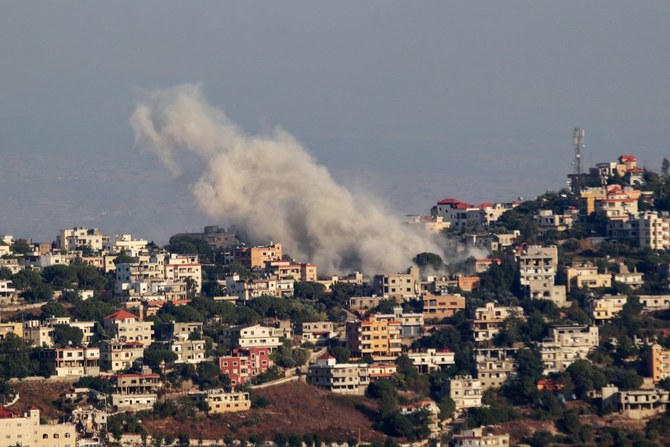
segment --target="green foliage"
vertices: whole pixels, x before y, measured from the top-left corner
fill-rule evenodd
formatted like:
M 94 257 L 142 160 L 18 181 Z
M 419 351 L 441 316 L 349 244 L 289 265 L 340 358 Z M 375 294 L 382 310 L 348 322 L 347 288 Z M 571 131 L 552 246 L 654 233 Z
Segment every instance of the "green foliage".
M 454 401 L 448 396 L 443 396 L 438 402 L 437 404 L 440 410 L 439 419 L 443 420 L 451 418 L 454 414 L 456 409 L 456 405 Z
M 32 251 L 32 246 L 31 246 L 26 239 L 15 239 L 12 244 L 10 248 L 13 253 L 18 254 L 25 254 L 31 251 Z
M 70 311 L 71 315 L 76 318 L 83 321 L 96 321 L 102 324 L 104 317 L 113 313 L 116 309 L 114 306 L 96 297 L 85 300 L 76 300 Z
M 203 322 L 204 319 L 201 313 L 194 307 L 190 305 L 183 305 L 177 306 L 170 302 L 161 307 L 157 315 L 165 322 L 174 321 L 182 323 L 185 322 Z
M 24 300 L 31 303 L 38 302 L 45 302 L 50 300 L 53 298 L 54 292 L 53 288 L 49 285 L 44 283 L 39 283 L 32 286 L 25 290 L 21 295 Z
M 211 261 L 212 257 L 212 251 L 211 249 L 204 240 L 186 235 L 174 235 L 169 240 L 168 246 L 166 247 L 169 252 L 173 253 L 193 255 L 197 254 L 201 257 L 203 261 Z
M 540 430 L 534 432 L 530 437 L 525 440 L 531 447 L 549 447 L 554 441 L 554 436 L 549 432 L 544 430 Z
M 206 361 L 198 364 L 196 368 L 196 374 L 193 380 L 197 384 L 203 389 L 210 389 L 230 386 L 230 381 L 228 376 L 222 373 L 220 369 L 216 363 L 210 361 Z
M 438 254 L 427 252 L 423 252 L 418 254 L 413 258 L 413 262 L 422 270 L 428 267 L 435 271 L 439 271 L 444 269 L 445 265 L 442 259 Z
M 574 386 L 574 391 L 579 398 L 585 398 L 588 392 L 592 390 L 598 390 L 607 384 L 607 379 L 600 369 L 596 368 L 588 360 L 577 360 L 570 365 L 567 369 L 566 372 L 570 377 Z
M 144 353 L 143 362 L 148 366 L 155 372 L 161 372 L 161 363 L 164 362 L 167 367 L 171 367 L 178 358 L 177 354 L 167 349 L 147 349 Z
M 10 269 L 6 267 L 0 267 L 0 280 L 11 280 L 13 275 Z
M 187 420 L 195 418 L 198 412 L 198 409 L 195 401 L 186 396 L 175 399 L 170 399 L 163 401 L 157 401 L 154 405 L 154 413 L 160 418 L 174 417 L 181 420 Z M 167 443 L 167 436 L 166 438 L 166 445 Z
M 114 387 L 112 383 L 107 379 L 100 377 L 83 376 L 79 379 L 75 385 L 77 387 L 81 387 L 93 389 L 106 394 L 110 394 L 114 391 Z
M 57 289 L 70 288 L 74 286 L 77 282 L 77 273 L 74 268 L 66 265 L 56 265 L 45 267 L 42 272 L 42 276 L 45 282 Z
M 294 295 L 296 298 L 300 298 L 312 300 L 319 300 L 321 296 L 323 296 L 325 292 L 325 287 L 323 284 L 311 282 L 296 282 L 294 285 Z
M 395 412 L 383 418 L 380 425 L 382 429 L 387 435 L 406 438 L 410 441 L 416 441 L 427 438 L 431 433 L 428 427 L 429 419 L 429 415 L 425 409 L 419 411 L 415 411 L 407 415 L 403 415 L 398 412 Z
M 59 324 L 54 327 L 54 335 L 53 333 L 54 344 L 58 347 L 76 346 L 80 346 L 82 342 L 84 336 L 83 331 L 79 328 L 71 326 L 67 324 Z
M 70 315 L 68 311 L 62 304 L 55 302 L 50 302 L 40 307 L 41 313 L 41 318 L 58 317 L 67 317 Z
M 31 362 L 31 349 L 28 343 L 15 334 L 9 333 L 0 342 L 0 379 L 21 378 L 36 374 L 38 369 Z
M 287 338 L 271 355 L 271 359 L 279 366 L 285 368 L 291 368 L 304 365 L 309 358 L 309 354 L 305 349 L 293 348 L 291 341 Z
M 30 288 L 42 283 L 42 279 L 41 275 L 37 272 L 33 270 L 24 269 L 15 274 L 12 278 L 12 282 L 17 289 L 22 290 Z
M 333 346 L 328 348 L 328 353 L 334 357 L 338 363 L 348 363 L 351 353 L 349 349 L 343 346 Z

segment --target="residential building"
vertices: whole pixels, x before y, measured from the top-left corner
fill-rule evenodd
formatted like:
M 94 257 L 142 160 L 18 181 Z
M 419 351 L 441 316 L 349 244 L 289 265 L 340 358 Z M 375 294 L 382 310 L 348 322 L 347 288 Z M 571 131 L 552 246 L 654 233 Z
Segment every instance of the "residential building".
M 439 201 L 431 210 L 431 215 L 442 218 L 452 226 L 463 228 L 469 226 L 482 225 L 486 226 L 497 221 L 501 215 L 519 205 L 519 202 L 505 203 L 483 203 L 478 205 L 474 205 L 451 198 L 447 198 Z
M 505 382 L 516 374 L 516 360 L 514 356 L 517 350 L 514 348 L 477 348 L 474 353 L 477 373 L 477 378 L 481 381 L 483 391 L 494 388 L 500 388 Z
M 135 341 L 103 340 L 100 344 L 100 349 L 101 361 L 100 366 L 103 371 L 122 371 L 131 367 L 135 361 L 144 356 L 144 346 L 140 343 Z
M 268 275 L 277 277 L 279 279 L 292 279 L 299 282 L 314 282 L 318 281 L 317 268 L 316 264 L 306 263 L 295 263 L 287 261 L 271 261 L 266 263 L 265 270 Z
M 368 355 L 377 360 L 395 359 L 401 352 L 401 343 L 400 339 L 401 329 L 401 322 L 393 320 L 378 320 L 375 316 L 371 316 L 364 320 L 352 322 L 347 322 L 346 329 L 346 334 L 347 344 L 353 356 L 363 357 Z
M 640 197 L 640 191 L 632 189 L 625 189 L 617 185 L 608 185 L 606 188 L 606 197 L 595 202 L 595 213 L 611 220 L 627 220 L 632 216 L 634 217 L 638 215 L 638 201 Z
M 311 343 L 315 345 L 320 345 L 327 344 L 329 340 L 336 337 L 337 333 L 334 328 L 334 322 L 323 321 L 319 322 L 305 322 L 297 324 L 297 329 L 296 333 L 301 336 L 301 343 Z
M 282 254 L 282 244 L 270 242 L 267 246 L 258 246 L 248 247 L 243 245 L 234 248 L 231 254 L 225 259 L 229 262 L 236 262 L 250 269 L 261 269 L 265 267 L 266 262 L 281 261 L 283 257 Z
M 32 407 L 29 411 L 23 414 L 0 405 L 0 427 L 2 427 L 0 438 L 0 447 L 14 447 L 18 445 L 29 447 L 77 447 L 76 432 L 76 428 L 74 424 L 68 423 L 56 423 L 52 422 L 44 424 L 41 421 L 39 408 Z
M 638 218 L 639 244 L 639 248 L 649 248 L 653 250 L 666 250 L 670 249 L 670 216 L 666 213 L 661 213 L 646 211 L 639 214 Z
M 35 347 L 52 347 L 54 343 L 53 337 L 54 331 L 54 327 L 45 325 L 39 320 L 26 320 L 23 324 L 23 339 L 29 342 L 32 342 Z
M 500 434 L 495 434 L 488 432 L 487 427 L 478 427 L 478 428 L 462 430 L 461 432 L 453 436 L 454 446 L 457 447 L 510 447 L 510 437 L 508 433 Z
M 571 326 L 555 326 L 550 329 L 550 336 L 538 344 L 541 356 L 544 366 L 544 375 L 556 372 L 563 372 L 571 364 L 575 361 L 581 359 L 586 359 L 588 354 L 598 346 L 599 342 L 599 332 L 597 326 L 579 325 Z
M 60 377 L 71 376 L 97 376 L 100 372 L 100 363 L 101 357 L 100 348 L 96 347 L 68 347 L 55 349 L 54 354 L 54 361 L 56 376 Z
M 584 288 L 592 289 L 597 288 L 609 288 L 612 284 L 612 275 L 607 273 L 602 274 L 598 273 L 598 268 L 590 263 L 581 263 L 583 264 L 574 265 L 574 264 L 566 269 L 567 288 L 568 292 L 573 288 L 581 289 Z
M 8 334 L 12 333 L 21 338 L 24 338 L 23 329 L 23 324 L 20 322 L 0 322 L 0 340 L 4 340 Z
M 245 325 L 235 326 L 224 329 L 221 337 L 223 341 L 227 342 L 231 345 L 242 349 L 257 348 L 267 348 L 270 352 L 282 344 L 280 337 L 275 334 L 274 328 L 257 325 Z
M 11 273 L 13 275 L 17 274 L 20 271 L 24 269 L 23 265 L 19 263 L 18 259 L 11 258 L 9 259 L 4 259 L 0 258 L 0 268 L 4 268 L 8 269 Z
M 379 321 L 385 320 L 388 321 L 395 321 L 400 322 L 401 337 L 406 338 L 417 337 L 421 335 L 424 323 L 423 313 L 417 313 L 405 312 L 401 306 L 395 306 L 392 314 L 374 314 L 375 318 Z
M 147 241 L 142 239 L 133 239 L 132 235 L 128 234 L 119 234 L 121 235 L 116 235 L 108 240 L 103 244 L 103 248 L 110 253 L 124 253 L 133 257 L 137 256 L 142 252 L 147 250 Z
M 13 302 L 17 297 L 16 290 L 11 281 L 12 280 L 0 280 L 0 302 L 9 303 Z
M 482 406 L 482 396 L 483 390 L 481 382 L 479 379 L 475 379 L 468 375 L 464 376 L 456 376 L 448 380 L 449 396 L 455 403 L 456 411 L 460 412 L 465 409 L 480 407 Z
M 638 289 L 644 285 L 643 273 L 638 272 L 635 267 L 631 273 L 625 264 L 621 263 L 619 266 L 619 271 L 613 275 L 613 279 L 615 283 L 623 284 L 628 286 L 634 290 Z
M 367 363 L 346 363 L 338 364 L 335 358 L 325 353 L 309 366 L 307 377 L 308 382 L 314 385 L 327 389 L 332 392 L 340 394 L 359 395 L 363 395 L 370 381 L 368 367 Z
M 270 358 L 270 350 L 266 348 L 253 347 L 245 350 L 234 349 L 230 355 L 219 357 L 219 366 L 222 372 L 228 375 L 232 386 L 239 386 L 247 384 L 250 380 L 268 370 L 272 365 Z
M 139 343 L 144 347 L 148 347 L 153 341 L 153 321 L 142 321 L 135 315 L 122 309 L 103 318 L 103 326 L 108 337 L 116 339 L 120 341 L 130 341 Z
M 445 350 L 428 349 L 424 351 L 408 352 L 407 355 L 420 373 L 425 374 L 429 374 L 434 371 L 442 369 L 455 364 L 455 356 L 454 352 L 445 349 Z
M 553 284 L 557 270 L 558 262 L 558 248 L 554 245 L 546 247 L 536 245 L 526 246 L 521 248 L 517 255 L 519 263 L 520 275 L 520 284 L 523 286 L 530 286 L 532 280 L 541 280 Z
M 575 208 L 569 210 L 563 214 L 556 214 L 551 210 L 539 210 L 537 214 L 534 218 L 540 228 L 548 230 L 552 230 L 561 232 L 571 228 L 578 219 L 578 210 Z
M 370 310 L 378 306 L 385 297 L 375 296 L 371 296 L 351 297 L 349 300 L 349 311 L 356 312 L 365 313 Z
M 192 293 L 196 295 L 201 293 L 202 287 L 202 279 L 201 266 L 197 255 L 183 255 L 171 253 L 166 255 L 164 264 L 165 268 L 165 279 L 175 282 L 183 282 L 187 284 L 192 284 Z
M 612 410 L 617 411 L 627 418 L 634 419 L 645 419 L 661 415 L 666 413 L 670 399 L 670 391 L 659 389 L 644 389 L 623 391 L 612 385 L 608 385 L 601 390 L 603 410 L 607 412 Z
M 188 338 L 203 333 L 202 326 L 203 328 L 203 323 L 197 322 L 178 322 L 172 321 L 168 323 L 160 325 L 160 331 L 157 335 L 159 339 L 167 341 L 175 337 L 179 337 L 184 336 Z
M 649 349 L 647 358 L 648 368 L 651 373 L 651 376 L 654 383 L 657 383 L 665 379 L 670 378 L 670 350 L 664 348 L 659 344 L 653 344 Z
M 405 218 L 404 223 L 412 225 L 422 226 L 425 232 L 429 234 L 440 234 L 445 230 L 451 227 L 451 222 L 446 222 L 442 216 L 407 215 Z
M 111 404 L 114 411 L 119 412 L 147 410 L 152 409 L 157 401 L 158 397 L 156 393 L 132 394 L 127 394 L 113 393 L 111 396 Z
M 487 272 L 493 264 L 499 265 L 502 263 L 502 259 L 498 258 L 484 258 L 480 259 L 475 259 L 475 266 L 474 264 L 475 272 L 478 274 Z
M 112 376 L 111 381 L 115 388 L 115 393 L 126 395 L 132 394 L 136 395 L 147 394 L 157 394 L 163 387 L 163 382 L 162 382 L 159 374 L 152 373 L 149 367 L 144 366 L 141 373 L 135 373 L 119 374 Z
M 418 402 L 402 406 L 398 409 L 402 415 L 409 415 L 419 411 L 425 412 L 427 416 L 427 426 L 431 437 L 437 437 L 440 433 L 440 428 L 439 419 L 440 409 L 436 403 L 430 399 L 425 399 Z
M 472 323 L 472 330 L 475 341 L 480 342 L 490 340 L 498 334 L 502 327 L 505 320 L 509 318 L 524 318 L 523 308 L 519 307 L 512 307 L 496 306 L 495 303 L 489 302 L 484 307 L 480 307 L 475 310 L 475 317 Z
M 566 297 L 566 286 L 554 284 L 554 280 L 537 279 L 533 279 L 528 281 L 528 292 L 531 299 L 535 300 L 539 300 L 539 299 L 551 301 L 558 307 L 569 307 L 570 305 Z
M 240 241 L 235 233 L 227 231 L 223 228 L 216 226 L 205 226 L 203 232 L 199 233 L 182 233 L 174 235 L 174 237 L 192 239 L 190 240 L 204 241 L 213 251 L 220 252 L 221 250 L 230 249 L 239 245 Z
M 648 312 L 667 310 L 670 310 L 670 295 L 638 295 L 639 301 L 643 307 L 643 311 Z
M 435 295 L 427 292 L 422 295 L 423 307 L 423 314 L 424 320 L 440 320 L 451 317 L 457 312 L 465 309 L 465 298 L 459 294 Z
M 481 278 L 477 276 L 473 276 L 459 275 L 457 278 L 457 286 L 460 291 L 466 292 L 470 292 L 479 286 Z
M 618 313 L 622 311 L 628 300 L 628 295 L 604 295 L 599 298 L 592 297 L 587 300 L 589 315 L 597 322 L 609 320 L 617 316 Z
M 286 297 L 292 297 L 294 294 L 294 286 L 295 280 L 292 278 L 287 278 L 281 279 L 275 276 L 260 278 L 241 279 L 237 273 L 226 277 L 225 283 L 227 295 L 232 296 L 236 296 L 238 301 L 242 303 L 263 296 Z
M 373 382 L 382 378 L 389 378 L 394 375 L 397 371 L 397 365 L 394 363 L 387 363 L 376 362 L 368 364 L 368 370 L 369 374 L 370 382 Z
M 58 249 L 69 251 L 75 250 L 85 245 L 95 252 L 101 251 L 103 247 L 103 243 L 107 241 L 108 237 L 101 234 L 100 230 L 96 228 L 91 228 L 75 227 L 73 228 L 61 229 L 56 238 L 56 245 Z
M 248 392 L 227 391 L 223 389 L 212 389 L 203 391 L 189 392 L 189 396 L 199 402 L 206 402 L 209 409 L 208 414 L 221 414 L 226 413 L 247 411 L 251 409 L 251 400 Z
M 414 266 L 408 269 L 407 273 L 401 273 L 381 275 L 375 275 L 373 278 L 373 293 L 392 299 L 410 299 L 416 297 L 418 293 L 418 284 L 420 279 L 418 267 Z

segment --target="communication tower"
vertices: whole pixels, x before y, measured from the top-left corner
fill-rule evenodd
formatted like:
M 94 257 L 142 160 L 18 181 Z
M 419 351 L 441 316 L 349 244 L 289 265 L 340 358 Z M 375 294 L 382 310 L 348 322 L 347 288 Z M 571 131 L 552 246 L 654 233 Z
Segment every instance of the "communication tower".
M 574 193 L 579 193 L 581 190 L 583 178 L 582 177 L 582 168 L 581 164 L 582 156 L 582 149 L 585 147 L 584 142 L 584 138 L 585 134 L 583 129 L 579 128 L 574 128 L 573 133 L 573 140 L 575 148 L 575 158 L 573 163 L 574 169 L 574 175 L 572 184 L 572 188 Z

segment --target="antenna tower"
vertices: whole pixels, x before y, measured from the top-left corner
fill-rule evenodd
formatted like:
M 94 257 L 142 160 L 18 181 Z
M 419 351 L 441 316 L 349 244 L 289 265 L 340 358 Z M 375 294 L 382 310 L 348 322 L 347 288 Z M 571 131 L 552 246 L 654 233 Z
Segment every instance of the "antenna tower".
M 582 183 L 582 169 L 581 165 L 582 153 L 582 149 L 585 147 L 584 142 L 584 138 L 585 134 L 583 129 L 579 128 L 574 128 L 573 133 L 573 140 L 575 148 L 575 159 L 573 163 L 574 167 L 574 182 L 572 186 L 575 193 L 579 193 L 581 191 Z

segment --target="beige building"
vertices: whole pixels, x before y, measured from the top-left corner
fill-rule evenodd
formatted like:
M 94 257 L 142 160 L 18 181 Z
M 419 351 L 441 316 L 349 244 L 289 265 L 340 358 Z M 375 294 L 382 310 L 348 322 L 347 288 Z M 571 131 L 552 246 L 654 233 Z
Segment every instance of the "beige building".
M 270 242 L 267 246 L 257 246 L 251 247 L 243 246 L 239 246 L 234 249 L 231 257 L 226 260 L 230 262 L 237 262 L 250 269 L 260 269 L 264 268 L 267 262 L 277 261 L 281 261 L 283 257 L 282 252 L 282 244 Z
M 191 280 L 194 285 L 194 294 L 200 294 L 202 289 L 202 277 L 201 266 L 197 255 L 183 255 L 171 253 L 166 255 L 164 263 L 165 267 L 165 279 L 174 282 L 183 282 L 187 284 Z
M 275 332 L 274 328 L 257 325 L 244 325 L 240 326 L 236 326 L 223 330 L 222 339 L 228 342 L 233 346 L 245 349 L 263 347 L 273 350 L 281 345 L 280 337 Z
M 540 354 L 544 365 L 544 375 L 556 372 L 563 372 L 571 364 L 575 361 L 581 359 L 587 359 L 587 355 L 599 345 L 599 332 L 597 326 L 577 325 L 572 326 L 555 326 L 550 329 L 550 336 L 539 343 Z
M 666 413 L 670 399 L 670 392 L 665 390 L 657 389 L 646 389 L 621 391 L 615 386 L 609 385 L 602 388 L 601 394 L 602 398 L 602 408 L 606 411 L 617 411 L 627 418 L 639 420 L 658 416 Z
M 218 414 L 247 411 L 251 409 L 251 402 L 249 392 L 229 392 L 222 389 L 213 389 L 204 391 L 190 392 L 189 396 L 199 402 L 207 402 L 210 414 Z
M 294 263 L 287 261 L 271 261 L 266 263 L 265 269 L 267 274 L 278 277 L 280 279 L 285 279 L 289 278 L 299 282 L 314 282 L 318 281 L 317 268 L 316 264 L 306 263 Z
M 642 248 L 650 248 L 653 250 L 666 250 L 670 249 L 670 216 L 666 215 L 661 216 L 657 213 L 647 211 L 639 214 L 638 218 L 639 238 L 639 246 Z
M 459 294 L 441 295 L 435 295 L 425 292 L 422 297 L 423 305 L 423 316 L 424 320 L 440 320 L 451 317 L 457 312 L 465 309 L 465 298 Z
M 135 315 L 122 309 L 105 317 L 103 321 L 103 326 L 108 337 L 122 341 L 133 342 L 139 343 L 144 347 L 148 347 L 153 341 L 153 321 L 142 321 Z
M 373 292 L 378 295 L 393 299 L 408 299 L 416 297 L 419 291 L 420 276 L 418 267 L 414 266 L 408 269 L 407 273 L 401 273 L 382 275 L 374 275 L 372 284 Z
M 491 340 L 501 329 L 505 320 L 513 317 L 524 318 L 523 308 L 519 307 L 512 307 L 496 306 L 495 303 L 489 302 L 483 307 L 475 309 L 475 317 L 472 323 L 472 330 L 475 341 L 480 342 Z
M 622 311 L 628 300 L 628 295 L 604 295 L 599 298 L 590 298 L 588 301 L 588 310 L 590 315 L 596 322 L 609 320 L 617 316 L 618 313 Z
M 539 300 L 539 299 L 551 301 L 558 307 L 569 307 L 570 305 L 566 297 L 566 286 L 562 285 L 555 285 L 553 280 L 541 280 L 530 280 L 528 286 L 530 298 L 534 300 Z
M 66 423 L 53 423 L 42 424 L 40 420 L 40 410 L 33 406 L 28 412 L 23 414 L 4 407 L 0 405 L 0 447 L 14 447 L 19 445 L 27 447 L 76 447 L 77 445 L 75 424 Z
M 333 322 L 323 321 L 318 322 L 305 322 L 297 324 L 297 334 L 301 336 L 301 343 L 311 343 L 316 345 L 325 344 L 331 339 L 337 336 Z
M 643 306 L 643 311 L 648 312 L 666 310 L 670 310 L 670 295 L 638 295 L 640 304 Z
M 481 382 L 479 379 L 475 379 L 470 376 L 456 376 L 448 381 L 449 392 L 449 396 L 455 403 L 456 411 L 460 412 L 465 409 L 480 407 L 482 406 L 482 398 L 483 390 Z
M 476 365 L 477 377 L 481 383 L 483 391 L 494 388 L 500 388 L 505 382 L 516 374 L 516 369 L 517 365 L 514 356 L 517 350 L 513 348 L 478 348 L 474 353 Z
M 561 232 L 571 228 L 578 217 L 576 208 L 563 214 L 554 214 L 552 210 L 540 210 L 534 218 L 540 228 L 549 230 L 553 230 Z
M 520 274 L 520 285 L 529 286 L 532 280 L 541 280 L 553 284 L 557 270 L 558 262 L 558 248 L 554 245 L 546 247 L 535 245 L 527 246 L 521 249 L 518 255 Z
M 103 340 L 100 344 L 100 349 L 101 361 L 100 366 L 103 371 L 121 371 L 127 369 L 132 366 L 134 361 L 144 356 L 144 346 L 138 342 L 128 342 L 116 340 Z
M 71 376 L 97 376 L 100 372 L 100 362 L 101 356 L 99 347 L 69 347 L 65 348 L 55 349 L 55 357 L 54 361 L 55 365 L 56 376 L 60 377 Z
M 102 250 L 104 242 L 108 240 L 107 236 L 102 235 L 99 229 L 95 228 L 90 229 L 81 227 L 73 227 L 75 228 L 61 229 L 56 238 L 56 247 L 62 250 L 72 251 L 82 246 L 88 246 L 95 252 Z
M 367 320 L 348 322 L 346 326 L 346 334 L 347 344 L 353 356 L 362 357 L 369 355 L 375 360 L 382 360 L 395 359 L 401 352 L 401 322 L 393 320 L 377 320 L 374 316 L 370 316 Z
M 379 321 L 395 321 L 400 322 L 401 333 L 401 337 L 406 338 L 417 337 L 421 335 L 424 323 L 423 313 L 404 312 L 401 306 L 395 306 L 393 314 L 374 314 L 375 318 Z
M 619 266 L 619 272 L 613 275 L 613 281 L 616 283 L 623 284 L 628 286 L 634 290 L 638 289 L 644 285 L 644 279 L 642 273 L 638 272 L 636 268 L 631 272 L 625 264 L 621 263 Z
M 478 428 L 462 430 L 460 433 L 453 436 L 454 446 L 457 447 L 510 447 L 510 438 L 509 434 L 494 434 L 488 431 L 486 427 L 480 427 Z M 522 444 L 516 444 L 520 446 Z
M 603 274 L 598 274 L 598 268 L 590 263 L 586 263 L 579 265 L 574 265 L 566 269 L 566 276 L 568 291 L 574 288 L 580 289 L 585 288 L 591 289 L 596 288 L 609 288 L 612 284 L 612 275 L 607 273 Z
M 455 364 L 455 353 L 448 350 L 427 349 L 426 351 L 420 352 L 410 352 L 406 354 L 420 373 L 429 374 L 434 371 L 442 369 Z
M 370 381 L 368 366 L 366 363 L 348 363 L 338 364 L 335 358 L 326 353 L 317 359 L 315 363 L 309 366 L 307 381 L 312 384 L 327 389 L 333 393 L 353 395 L 363 395 Z
M 23 324 L 20 322 L 0 322 L 0 340 L 3 340 L 8 334 L 12 333 L 19 337 L 23 338 Z

